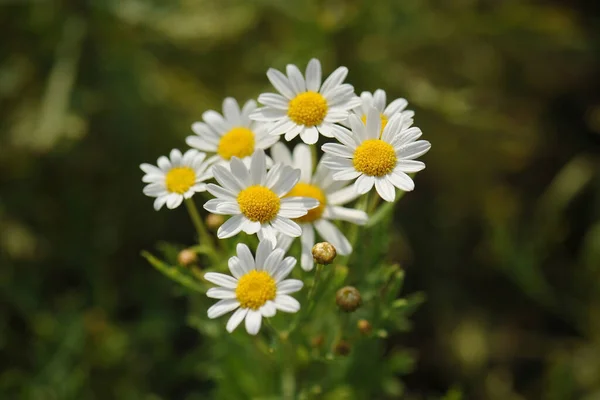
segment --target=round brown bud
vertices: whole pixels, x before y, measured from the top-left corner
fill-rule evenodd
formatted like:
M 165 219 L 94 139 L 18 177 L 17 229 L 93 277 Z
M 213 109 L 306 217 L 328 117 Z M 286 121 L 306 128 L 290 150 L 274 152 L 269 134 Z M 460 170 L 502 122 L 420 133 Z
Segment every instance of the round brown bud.
M 360 332 L 365 335 L 369 335 L 372 331 L 372 325 L 367 320 L 363 319 L 362 319 L 358 321 L 357 326 Z
M 224 222 L 224 217 L 221 215 L 213 214 L 209 214 L 206 218 L 206 224 L 209 229 L 213 231 L 216 231 Z
M 180 251 L 178 255 L 178 261 L 180 265 L 188 267 L 195 264 L 198 260 L 198 256 L 197 255 L 193 250 L 189 249 L 185 249 L 181 251 Z
M 324 337 L 323 335 L 319 335 L 314 337 L 311 339 L 311 346 L 315 348 L 321 347 L 323 345 L 324 341 Z
M 315 262 L 319 264 L 326 265 L 332 263 L 336 257 L 337 253 L 335 247 L 331 244 L 327 242 L 321 242 L 314 245 L 312 249 L 312 254 Z
M 362 303 L 360 292 L 354 287 L 350 286 L 346 286 L 338 290 L 336 294 L 336 304 L 344 311 L 348 312 L 352 312 L 359 308 Z
M 334 351 L 336 355 L 345 356 L 349 354 L 351 350 L 351 346 L 350 343 L 342 339 L 335 345 L 334 350 Z

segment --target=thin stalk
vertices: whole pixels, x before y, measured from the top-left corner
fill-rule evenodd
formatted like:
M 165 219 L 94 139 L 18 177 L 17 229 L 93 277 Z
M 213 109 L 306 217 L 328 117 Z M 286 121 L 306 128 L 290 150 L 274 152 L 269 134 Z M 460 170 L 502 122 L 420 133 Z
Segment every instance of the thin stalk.
M 189 214 L 192 221 L 194 225 L 199 238 L 199 243 L 214 248 L 214 243 L 213 245 L 212 239 L 203 222 L 196 206 L 192 199 L 185 199 L 185 203 Z

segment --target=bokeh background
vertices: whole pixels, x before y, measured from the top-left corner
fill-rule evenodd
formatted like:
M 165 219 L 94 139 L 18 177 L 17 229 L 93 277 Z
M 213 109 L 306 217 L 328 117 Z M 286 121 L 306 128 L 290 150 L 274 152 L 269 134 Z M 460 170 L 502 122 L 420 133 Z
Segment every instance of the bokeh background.
M 304 66 L 311 57 L 321 58 L 325 74 L 342 64 L 350 67 L 349 81 L 359 91 L 385 88 L 389 98 L 406 97 L 416 112 L 416 123 L 434 146 L 424 158 L 428 168 L 416 177 L 416 190 L 403 198 L 396 210 L 391 256 L 406 268 L 406 293 L 423 291 L 428 299 L 413 316 L 413 331 L 387 339 L 410 348 L 416 358 L 412 373 L 404 378 L 408 399 L 499 399 L 600 399 L 600 5 L 597 1 L 445 0 L 249 0 L 99 1 L 1 0 L 0 15 L 0 397 L 7 399 L 204 399 L 213 384 L 196 366 L 205 361 L 196 350 L 203 339 L 186 321 L 187 301 L 173 293 L 173 285 L 139 256 L 142 249 L 153 249 L 160 239 L 191 245 L 194 232 L 184 209 L 153 211 L 151 199 L 142 196 L 140 162 L 152 162 L 173 147 L 183 148 L 191 125 L 207 109 L 218 109 L 225 95 L 244 101 L 270 88 L 264 72 L 271 66 L 281 69 L 289 62 Z

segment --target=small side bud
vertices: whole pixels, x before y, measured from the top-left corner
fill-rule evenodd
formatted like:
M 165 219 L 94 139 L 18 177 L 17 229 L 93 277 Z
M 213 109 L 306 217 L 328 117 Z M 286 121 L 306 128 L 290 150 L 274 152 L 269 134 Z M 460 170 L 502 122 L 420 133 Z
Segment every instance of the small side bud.
M 344 311 L 348 312 L 352 312 L 359 308 L 362 303 L 362 299 L 359 291 L 354 287 L 350 286 L 346 286 L 338 290 L 336 294 L 336 304 Z
M 220 215 L 214 214 L 209 214 L 206 218 L 206 224 L 209 229 L 213 231 L 216 231 L 224 222 L 224 217 Z
M 341 339 L 335 346 L 334 349 L 334 353 L 337 355 L 341 356 L 345 356 L 349 354 L 351 350 L 351 346 L 350 343 L 345 340 Z
M 331 244 L 327 242 L 321 242 L 314 245 L 312 249 L 312 254 L 315 262 L 319 264 L 326 265 L 332 263 L 336 257 L 337 253 L 335 247 Z
M 367 320 L 363 319 L 362 319 L 358 321 L 357 326 L 360 332 L 365 335 L 369 335 L 372 331 L 372 325 Z
M 323 335 L 320 335 L 316 336 L 311 339 L 311 346 L 314 348 L 318 348 L 322 346 L 324 342 L 324 337 Z
M 192 250 L 188 249 L 183 249 L 185 250 L 180 251 L 178 255 L 178 261 L 180 265 L 187 267 L 191 266 L 197 263 L 198 259 L 198 257 L 196 253 Z

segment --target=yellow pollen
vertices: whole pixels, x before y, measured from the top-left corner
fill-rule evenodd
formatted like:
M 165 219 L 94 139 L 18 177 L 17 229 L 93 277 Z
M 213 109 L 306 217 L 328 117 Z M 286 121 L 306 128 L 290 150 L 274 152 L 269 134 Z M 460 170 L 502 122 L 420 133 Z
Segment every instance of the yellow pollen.
M 381 120 L 381 124 L 380 137 L 384 129 L 387 124 L 388 120 L 386 116 L 382 113 L 380 115 Z M 361 119 L 366 126 L 366 115 L 363 115 Z
M 170 170 L 166 175 L 165 180 L 165 184 L 168 191 L 172 193 L 176 193 L 183 194 L 189 190 L 191 186 L 195 184 L 196 176 L 194 170 L 188 167 L 178 167 Z
M 321 123 L 327 115 L 328 107 L 326 99 L 320 94 L 312 91 L 308 91 L 299 94 L 289 102 L 288 115 L 291 120 L 300 125 L 311 126 L 320 125 Z
M 264 186 L 254 185 L 255 186 L 250 186 L 238 193 L 237 200 L 241 211 L 250 221 L 264 223 L 270 221 L 276 217 L 280 208 L 280 199 L 274 192 Z
M 228 160 L 234 156 L 239 158 L 243 158 L 252 155 L 255 149 L 255 138 L 254 134 L 250 129 L 243 127 L 234 127 L 222 136 L 218 145 L 217 152 L 223 159 Z
M 273 300 L 276 295 L 276 281 L 265 271 L 259 271 L 253 270 L 239 278 L 239 279 L 235 293 L 237 298 L 240 303 L 241 308 L 249 308 L 253 310 L 257 310 L 269 300 Z
M 319 201 L 319 206 L 308 211 L 308 213 L 304 216 L 294 219 L 296 222 L 303 223 L 309 223 L 320 219 L 324 211 L 326 204 L 326 197 L 323 191 L 318 186 L 304 183 L 299 183 L 284 197 L 294 197 L 296 196 L 313 198 Z
M 396 165 L 397 159 L 393 146 L 379 139 L 370 139 L 365 141 L 355 150 L 353 158 L 353 164 L 356 170 L 370 176 L 375 176 L 379 177 L 384 176 L 392 172 Z

